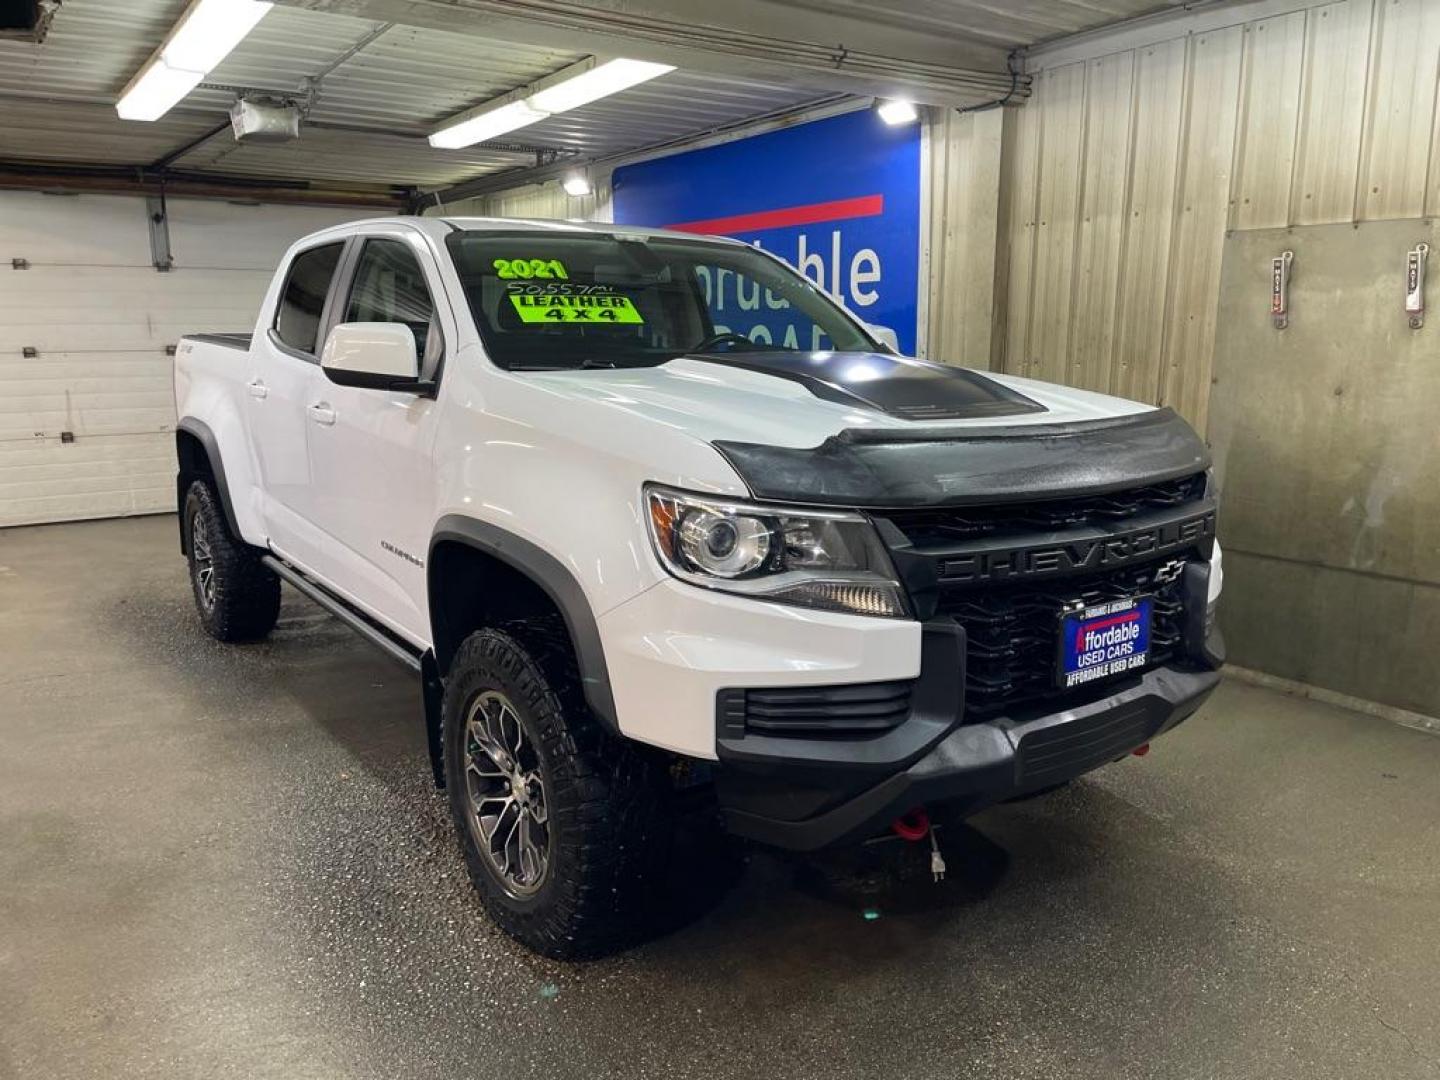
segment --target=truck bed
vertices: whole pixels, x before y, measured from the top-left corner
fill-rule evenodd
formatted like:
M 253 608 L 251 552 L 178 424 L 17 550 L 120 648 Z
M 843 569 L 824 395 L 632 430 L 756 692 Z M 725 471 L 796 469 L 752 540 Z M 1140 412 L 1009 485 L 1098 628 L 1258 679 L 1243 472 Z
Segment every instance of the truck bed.
M 183 335 L 189 340 L 208 343 L 248 352 L 254 334 L 246 332 L 244 333 L 199 333 Z

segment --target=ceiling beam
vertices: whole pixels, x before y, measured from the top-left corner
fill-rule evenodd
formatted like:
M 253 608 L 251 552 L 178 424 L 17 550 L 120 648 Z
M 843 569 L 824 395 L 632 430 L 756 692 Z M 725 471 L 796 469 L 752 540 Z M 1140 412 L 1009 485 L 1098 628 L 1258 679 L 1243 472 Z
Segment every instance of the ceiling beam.
M 853 13 L 821 13 L 779 0 L 560 0 L 278 0 L 288 6 L 600 56 L 622 56 L 671 64 L 681 68 L 815 90 L 816 94 L 847 93 L 862 96 L 903 97 L 930 105 L 968 105 L 1002 96 L 1012 87 L 1005 47 L 959 33 L 949 34 L 892 23 L 880 24 Z
M 415 199 L 411 190 L 331 187 L 300 180 L 262 179 L 217 174 L 156 172 L 142 166 L 58 166 L 51 163 L 0 161 L 0 189 L 78 193 L 156 195 L 304 205 L 402 209 Z

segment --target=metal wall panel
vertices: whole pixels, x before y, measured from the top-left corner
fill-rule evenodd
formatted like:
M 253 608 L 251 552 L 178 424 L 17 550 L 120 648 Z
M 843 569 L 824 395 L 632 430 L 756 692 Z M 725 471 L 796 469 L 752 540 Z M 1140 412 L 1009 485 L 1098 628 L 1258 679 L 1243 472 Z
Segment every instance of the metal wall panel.
M 1170 405 L 1204 431 L 1209 390 L 1226 213 L 1234 153 L 1242 39 L 1241 27 L 1233 27 L 1189 38 L 1185 130 L 1175 208 L 1158 404 Z
M 1302 10 L 1244 26 L 1241 134 L 1237 145 L 1231 227 L 1242 229 L 1282 226 L 1288 223 L 1298 134 L 1306 35 L 1306 14 Z
M 1440 5 L 1433 0 L 1382 0 L 1376 4 L 1367 129 L 1362 156 L 1360 218 L 1368 220 L 1417 217 L 1424 213 L 1427 170 L 1431 153 L 1437 77 L 1436 57 L 1440 47 Z
M 923 355 L 935 360 L 980 369 L 990 368 L 996 361 L 994 349 L 1003 336 L 996 328 L 996 247 L 1000 225 L 999 184 L 1004 116 L 1000 110 L 959 115 L 948 111 L 926 123 L 926 167 L 921 186 L 929 204 L 924 208 L 927 243 L 923 247 L 922 285 L 926 327 Z
M 1203 428 L 1206 421 L 1223 239 L 1227 230 L 1440 214 L 1440 117 L 1436 113 L 1440 19 L 1438 0 L 1297 0 L 1293 8 L 1246 21 L 1240 5 L 1231 24 L 1217 27 L 1213 9 L 1176 23 L 1171 39 L 1117 50 L 1098 35 L 1033 61 L 1034 95 L 1009 117 L 1015 152 L 1005 189 L 1009 270 L 1003 353 L 1006 369 L 1175 407 Z
M 1354 212 L 1359 151 L 1366 109 L 1366 74 L 1369 65 L 1372 0 L 1346 0 L 1307 12 L 1302 109 L 1289 220 L 1296 225 L 1350 220 Z
M 1064 380 L 1069 352 L 1071 303 L 1073 296 L 1080 187 L 1085 161 L 1085 64 L 1073 64 L 1046 71 L 1041 81 L 1047 85 L 1043 105 L 1037 110 L 1040 134 L 1037 217 L 1034 244 L 1043 255 L 1035 264 L 1025 375 L 1055 381 Z
M 1115 321 L 1122 257 L 1131 131 L 1130 108 L 1135 89 L 1135 57 L 1129 53 L 1088 61 L 1085 128 L 1087 141 L 1076 251 L 1075 296 L 1067 369 L 1060 380 L 1089 389 L 1108 390 L 1114 366 L 1116 347 Z
M 1034 306 L 1033 289 L 1036 258 L 1036 229 L 1038 222 L 1038 163 L 1040 144 L 1041 114 L 1039 109 L 1027 107 L 1009 114 L 1014 126 L 1011 171 L 1013 182 L 1010 186 L 1007 238 L 1008 264 L 1006 338 L 1002 354 L 1004 370 L 1023 374 L 1029 366 L 1029 333 L 1031 316 Z
M 592 177 L 592 192 L 589 196 L 577 197 L 568 195 L 557 181 L 529 185 L 428 207 L 426 215 L 497 217 L 555 220 L 571 219 L 608 222 L 612 220 L 612 191 L 609 173 Z
M 1115 335 L 1116 349 L 1107 391 L 1140 400 L 1152 400 L 1157 396 L 1163 336 L 1164 303 L 1170 265 L 1170 244 L 1182 122 L 1186 48 L 1182 38 L 1139 50 L 1136 58 L 1136 89 L 1131 108 L 1133 131 L 1129 163 L 1130 175 L 1122 227 L 1123 236 Z
M 1222 315 L 1210 433 L 1223 490 L 1219 532 L 1226 554 L 1226 598 L 1220 616 L 1233 657 L 1240 663 L 1361 698 L 1440 717 L 1440 484 L 1440 444 L 1433 413 L 1440 396 L 1440 365 L 1435 364 L 1434 323 L 1412 330 L 1402 309 L 1404 253 L 1418 242 L 1440 243 L 1440 228 L 1429 220 L 1398 220 L 1233 233 L 1227 241 L 1219 303 Z M 1291 325 L 1282 332 L 1272 327 L 1268 309 L 1270 259 L 1286 248 L 1295 252 Z

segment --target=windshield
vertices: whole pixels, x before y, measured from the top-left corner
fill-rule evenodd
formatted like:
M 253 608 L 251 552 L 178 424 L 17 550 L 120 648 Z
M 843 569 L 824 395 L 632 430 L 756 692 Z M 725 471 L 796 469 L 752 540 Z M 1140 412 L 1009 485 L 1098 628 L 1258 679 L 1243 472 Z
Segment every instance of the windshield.
M 683 354 L 783 350 L 875 351 L 877 345 L 858 324 L 803 277 L 768 256 L 743 246 L 702 241 L 612 234 L 528 232 L 455 232 L 446 241 L 491 360 L 507 370 L 544 370 L 658 365 Z

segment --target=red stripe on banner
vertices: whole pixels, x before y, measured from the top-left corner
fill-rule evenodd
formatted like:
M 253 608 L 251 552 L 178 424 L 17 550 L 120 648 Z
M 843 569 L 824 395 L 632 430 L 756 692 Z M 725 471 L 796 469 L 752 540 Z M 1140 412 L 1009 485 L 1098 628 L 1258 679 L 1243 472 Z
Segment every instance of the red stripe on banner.
M 785 208 L 668 225 L 668 229 L 685 232 L 728 234 L 843 220 L 880 215 L 884 212 L 884 194 L 870 195 Z

